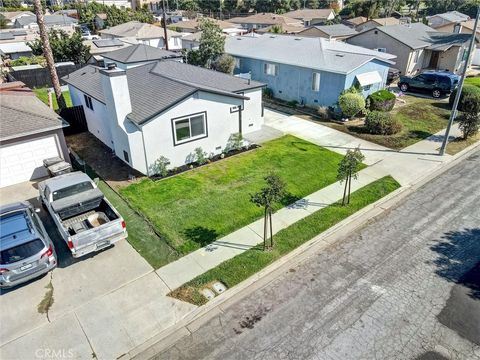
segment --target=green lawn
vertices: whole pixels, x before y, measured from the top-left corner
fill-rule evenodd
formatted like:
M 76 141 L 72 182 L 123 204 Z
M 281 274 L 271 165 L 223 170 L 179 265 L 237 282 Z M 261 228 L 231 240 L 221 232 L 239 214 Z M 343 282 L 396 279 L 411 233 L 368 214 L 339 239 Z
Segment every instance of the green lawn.
M 146 179 L 119 190 L 128 200 L 129 204 L 144 214 L 156 227 L 172 247 L 182 254 L 186 254 L 208 244 L 221 237 L 256 220 L 262 216 L 262 210 L 250 202 L 250 195 L 258 191 L 264 184 L 263 177 L 272 171 L 279 175 L 286 183 L 289 194 L 281 207 L 318 190 L 336 181 L 337 167 L 342 156 L 333 152 L 292 136 L 285 136 L 265 144 L 260 148 L 207 165 L 164 180 L 156 181 Z
M 324 124 L 336 129 L 378 144 L 397 150 L 404 148 L 428 137 L 446 127 L 450 113 L 448 102 L 425 98 L 416 97 L 407 95 L 401 98 L 406 101 L 405 105 L 398 106 L 392 111 L 392 115 L 400 121 L 403 125 L 402 131 L 393 135 L 374 135 L 366 133 L 364 127 L 360 125 L 356 125 L 329 123 Z
M 178 288 L 168 295 L 198 305 L 205 304 L 206 298 L 198 291 L 215 281 L 220 281 L 230 288 L 241 282 L 299 246 L 368 205 L 373 203 L 401 186 L 392 177 L 387 176 L 372 183 L 352 193 L 350 205 L 342 206 L 340 202 L 331 205 L 318 211 L 280 231 L 274 237 L 274 247 L 272 251 L 263 251 L 259 248 L 253 248 L 233 258 L 226 261 Z
M 48 105 L 48 89 L 46 88 L 36 88 L 38 89 L 33 89 L 34 92 L 39 99 L 47 105 Z M 72 103 L 69 91 L 68 91 L 63 92 L 63 93 L 67 107 L 72 107 Z M 57 100 L 55 96 L 53 94 L 52 98 L 54 110 L 57 110 L 58 108 Z
M 479 87 L 480 87 L 480 76 L 475 76 L 477 77 L 469 77 L 465 79 L 465 84 L 473 85 Z

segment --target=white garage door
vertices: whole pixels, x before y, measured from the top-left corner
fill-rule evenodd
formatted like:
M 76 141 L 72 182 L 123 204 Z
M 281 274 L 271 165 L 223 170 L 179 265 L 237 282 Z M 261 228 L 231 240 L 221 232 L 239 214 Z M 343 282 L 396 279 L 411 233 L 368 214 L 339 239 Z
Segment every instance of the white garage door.
M 1 163 L 0 180 L 0 187 L 3 187 L 21 182 L 38 178 L 47 175 L 47 171 L 43 166 L 43 159 L 60 155 L 59 149 L 54 134 L 46 137 L 30 140 L 0 147 L 0 159 Z

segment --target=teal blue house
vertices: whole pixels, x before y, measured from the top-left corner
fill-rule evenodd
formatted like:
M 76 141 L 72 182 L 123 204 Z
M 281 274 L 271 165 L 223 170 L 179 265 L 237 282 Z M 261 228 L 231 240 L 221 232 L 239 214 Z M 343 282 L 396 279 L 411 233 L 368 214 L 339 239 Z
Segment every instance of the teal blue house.
M 228 37 L 226 41 L 225 51 L 235 58 L 235 74 L 265 83 L 273 93 L 274 97 L 288 101 L 296 101 L 300 104 L 313 107 L 334 105 L 342 91 L 356 85 L 361 87 L 364 97 L 385 87 L 389 67 L 394 64 L 395 55 L 376 51 L 329 39 L 270 34 L 259 36 Z

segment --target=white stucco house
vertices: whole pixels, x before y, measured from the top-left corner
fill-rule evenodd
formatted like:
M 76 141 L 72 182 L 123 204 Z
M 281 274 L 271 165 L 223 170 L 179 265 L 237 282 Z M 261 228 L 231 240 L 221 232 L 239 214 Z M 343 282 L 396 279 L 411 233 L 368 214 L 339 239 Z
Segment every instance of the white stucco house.
M 263 123 L 262 94 L 263 84 L 171 60 L 163 60 L 125 69 L 121 69 L 113 64 L 108 68 L 100 68 L 89 65 L 63 78 L 69 87 L 73 105 L 83 105 L 87 121 L 89 131 L 113 150 L 116 156 L 135 169 L 147 175 L 152 175 L 154 162 L 161 156 L 168 157 L 171 167 L 177 167 L 189 163 L 196 148 L 200 147 L 208 154 L 221 154 L 233 133 L 246 134 L 260 129 Z

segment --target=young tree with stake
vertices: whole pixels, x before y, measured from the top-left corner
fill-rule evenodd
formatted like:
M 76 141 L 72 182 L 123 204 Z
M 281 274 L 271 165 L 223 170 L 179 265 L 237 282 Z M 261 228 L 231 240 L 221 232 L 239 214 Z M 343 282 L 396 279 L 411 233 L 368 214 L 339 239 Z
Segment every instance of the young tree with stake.
M 361 152 L 358 146 L 355 150 L 348 150 L 346 154 L 340 163 L 338 168 L 337 179 L 341 183 L 345 180 L 345 185 L 343 197 L 342 202 L 342 206 L 350 203 L 351 183 L 352 177 L 357 180 L 360 166 L 365 157 Z
M 264 208 L 264 250 L 268 249 L 267 248 L 268 231 L 270 234 L 270 244 L 269 249 L 273 248 L 273 240 L 272 217 L 273 210 L 272 208 L 274 203 L 280 201 L 284 197 L 285 191 L 285 184 L 276 174 L 270 174 L 263 179 L 266 181 L 266 186 L 256 193 L 251 196 L 251 202 L 258 206 Z

